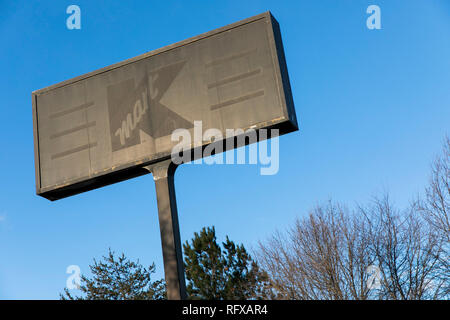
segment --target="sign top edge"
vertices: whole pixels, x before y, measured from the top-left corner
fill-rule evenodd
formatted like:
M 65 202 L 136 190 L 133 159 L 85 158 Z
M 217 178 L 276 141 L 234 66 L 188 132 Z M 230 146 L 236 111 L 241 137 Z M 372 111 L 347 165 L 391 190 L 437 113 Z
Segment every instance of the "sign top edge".
M 49 91 L 66 86 L 97 75 L 129 64 L 176 48 L 204 39 L 249 23 L 264 19 L 270 20 L 273 16 L 269 10 L 265 12 L 239 21 L 198 35 L 154 50 L 142 54 L 116 63 L 81 75 L 34 91 L 32 91 L 32 95 L 40 95 Z

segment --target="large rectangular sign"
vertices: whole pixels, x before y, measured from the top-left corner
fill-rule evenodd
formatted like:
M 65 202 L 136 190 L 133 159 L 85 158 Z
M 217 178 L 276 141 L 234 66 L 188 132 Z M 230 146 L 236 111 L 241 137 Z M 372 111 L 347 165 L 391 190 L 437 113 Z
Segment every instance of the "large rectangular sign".
M 225 133 L 226 129 L 245 129 L 279 128 L 281 134 L 297 130 L 297 125 L 279 27 L 269 12 L 239 22 L 54 85 L 32 93 L 37 194 L 52 200 L 58 199 L 146 173 L 144 166 L 170 158 L 172 148 L 178 143 L 170 138 L 173 131 L 182 128 L 193 131 L 195 121 L 202 121 L 203 129 L 216 128 Z M 202 146 L 208 145 L 211 141 L 203 141 Z

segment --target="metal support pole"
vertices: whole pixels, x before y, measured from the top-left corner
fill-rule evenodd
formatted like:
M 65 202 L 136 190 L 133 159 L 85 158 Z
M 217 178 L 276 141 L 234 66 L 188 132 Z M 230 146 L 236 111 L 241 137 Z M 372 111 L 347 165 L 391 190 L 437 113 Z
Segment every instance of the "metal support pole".
M 177 166 L 170 161 L 172 160 L 168 160 L 146 168 L 152 172 L 155 183 L 157 199 L 158 210 L 165 275 L 167 290 L 167 298 L 170 300 L 184 300 L 187 298 L 185 281 L 184 268 L 182 256 L 182 251 L 177 210 L 174 183 L 174 174 Z

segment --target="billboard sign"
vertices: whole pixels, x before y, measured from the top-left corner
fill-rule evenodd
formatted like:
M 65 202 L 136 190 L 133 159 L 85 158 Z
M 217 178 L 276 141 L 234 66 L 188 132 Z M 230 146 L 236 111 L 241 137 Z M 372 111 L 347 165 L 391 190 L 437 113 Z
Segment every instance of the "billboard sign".
M 178 141 L 172 141 L 171 136 L 176 129 L 194 130 L 194 121 L 201 121 L 204 130 L 216 127 L 225 134 L 226 129 L 249 129 L 278 128 L 282 134 L 297 130 L 297 124 L 278 22 L 268 12 L 139 56 L 36 91 L 32 93 L 37 194 L 53 201 L 75 194 L 148 173 L 144 167 L 171 158 L 171 151 Z M 192 149 L 207 146 L 212 141 L 203 141 L 200 145 L 192 145 Z

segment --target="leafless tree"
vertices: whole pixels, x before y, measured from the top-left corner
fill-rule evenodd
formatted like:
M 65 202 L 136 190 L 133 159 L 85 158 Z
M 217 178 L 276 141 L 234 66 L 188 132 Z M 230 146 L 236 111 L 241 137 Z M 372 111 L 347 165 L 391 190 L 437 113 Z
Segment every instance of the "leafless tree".
M 298 219 L 293 227 L 285 234 L 278 232 L 266 242 L 260 242 L 257 252 L 258 260 L 264 269 L 270 276 L 273 289 L 279 299 L 367 299 L 369 291 L 366 284 L 369 276 L 366 271 L 367 267 L 373 263 L 372 258 L 367 252 L 366 222 L 360 217 L 349 215 L 346 208 L 329 202 L 326 206 L 319 206 L 312 211 L 307 219 Z
M 428 187 L 426 188 L 425 199 L 417 202 L 417 206 L 422 212 L 425 218 L 433 227 L 437 229 L 448 242 L 450 242 L 450 138 L 446 137 L 441 155 L 438 156 L 433 163 L 431 169 L 431 177 Z
M 442 277 L 442 258 L 445 253 L 441 238 L 422 218 L 414 206 L 404 212 L 397 211 L 390 202 L 388 196 L 373 202 L 370 206 L 358 208 L 351 212 L 342 205 L 330 203 L 315 208 L 307 218 L 300 219 L 285 233 L 278 232 L 268 240 L 260 243 L 256 252 L 259 264 L 269 275 L 275 297 L 279 299 L 330 299 L 334 300 L 365 299 L 433 299 L 448 298 L 448 281 Z
M 423 217 L 442 239 L 442 253 L 440 256 L 440 278 L 446 286 L 447 296 L 450 292 L 450 137 L 445 137 L 442 153 L 435 159 L 432 165 L 430 181 L 426 189 L 424 199 L 419 199 L 416 203 L 416 208 L 421 212 Z
M 274 297 L 280 299 L 450 299 L 450 139 L 446 137 L 442 154 L 433 162 L 431 178 L 424 197 L 411 204 L 407 210 L 401 211 L 395 208 L 387 195 L 381 198 L 375 198 L 373 202 L 367 206 L 360 206 L 352 211 L 341 205 L 330 202 L 325 205 L 317 206 L 306 218 L 300 219 L 286 232 L 278 232 L 265 242 L 260 242 L 256 251 L 258 261 L 263 270 L 269 275 Z
M 371 206 L 364 208 L 359 208 L 359 213 L 365 217 L 368 225 L 368 253 L 373 259 L 379 273 L 380 287 L 372 293 L 372 298 L 399 300 L 441 299 L 449 296 L 445 286 L 449 287 L 446 279 L 442 277 L 442 258 L 445 253 L 445 248 L 441 237 L 422 217 L 413 204 L 405 213 L 395 209 L 387 196 L 380 199 L 376 199 Z

